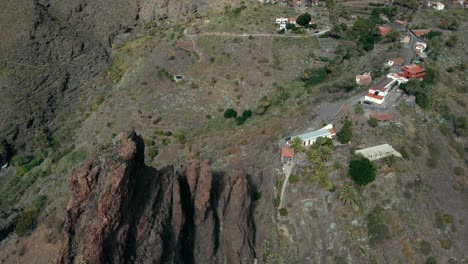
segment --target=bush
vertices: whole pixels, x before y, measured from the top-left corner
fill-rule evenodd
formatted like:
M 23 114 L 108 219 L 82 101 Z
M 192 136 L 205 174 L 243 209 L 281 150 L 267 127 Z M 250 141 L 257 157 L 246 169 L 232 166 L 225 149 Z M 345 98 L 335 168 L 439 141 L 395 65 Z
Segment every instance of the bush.
M 409 160 L 411 156 L 410 157 L 410 153 L 407 150 L 405 146 L 401 146 L 400 151 L 401 154 L 404 159 Z
M 24 235 L 31 229 L 36 225 L 37 219 L 46 204 L 47 198 L 46 196 L 39 196 L 33 203 L 31 206 L 24 208 L 15 228 L 15 231 L 18 236 L 22 236 Z
M 338 141 L 343 144 L 345 144 L 349 142 L 352 138 L 352 134 L 351 123 L 349 120 L 347 120 L 340 131 L 337 134 Z
M 293 174 L 291 175 L 290 175 L 289 179 L 289 183 L 293 184 L 298 182 L 300 179 L 301 178 L 297 175 Z
M 148 150 L 148 155 L 152 158 L 156 157 L 158 154 L 158 148 L 154 146 L 152 148 L 151 146 Z
M 376 175 L 377 171 L 377 168 L 373 162 L 361 155 L 355 155 L 351 161 L 349 165 L 349 172 L 350 176 L 356 184 L 364 186 L 375 180 Z
M 427 258 L 425 262 L 425 264 L 436 264 L 438 263 L 436 258 L 432 256 L 431 256 Z
M 244 110 L 242 114 L 242 118 L 243 117 L 247 119 L 251 117 L 252 116 L 252 112 L 249 108 L 248 110 Z
M 390 232 L 388 227 L 384 222 L 383 209 L 379 206 L 377 206 L 368 214 L 367 219 L 368 233 L 369 237 L 369 241 L 371 245 L 375 245 L 375 244 L 383 241 L 390 238 Z
M 377 127 L 379 122 L 378 121 L 378 120 L 374 118 L 370 118 L 368 121 L 368 124 L 373 127 Z
M 284 34 L 285 33 L 285 29 L 284 28 L 278 31 L 276 32 L 279 34 Z
M 247 119 L 248 118 L 244 118 L 243 116 L 239 116 L 235 118 L 236 125 L 239 126 L 244 124 Z
M 463 176 L 465 173 L 463 168 L 462 167 L 458 167 L 458 166 L 454 168 L 454 174 L 458 176 Z
M 432 252 L 432 248 L 430 243 L 424 240 L 422 240 L 418 242 L 418 251 L 422 253 L 422 254 L 426 256 L 430 254 Z
M 287 209 L 286 208 L 282 208 L 280 209 L 279 210 L 280 216 L 287 216 L 288 214 Z
M 236 118 L 238 114 L 237 113 L 234 109 L 230 108 L 228 108 L 224 113 L 224 118 L 228 119 L 231 118 Z
M 257 201 L 261 199 L 262 195 L 262 193 L 257 191 L 255 193 L 254 191 L 253 197 L 255 201 Z

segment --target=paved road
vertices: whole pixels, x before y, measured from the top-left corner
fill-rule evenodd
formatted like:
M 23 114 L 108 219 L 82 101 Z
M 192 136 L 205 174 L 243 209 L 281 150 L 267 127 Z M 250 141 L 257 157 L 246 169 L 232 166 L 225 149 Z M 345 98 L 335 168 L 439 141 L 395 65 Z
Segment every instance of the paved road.
M 340 111 L 344 105 L 349 105 L 349 106 L 354 104 L 360 100 L 369 92 L 366 90 L 352 97 L 333 103 L 327 103 L 323 105 L 320 105 L 316 107 L 316 111 L 320 116 L 323 121 L 331 121 Z
M 405 60 L 405 64 L 410 64 L 415 55 L 415 52 L 414 47 L 418 39 L 410 30 L 407 30 L 408 33 L 410 37 L 410 42 L 409 44 L 404 46 L 401 52 L 402 54 L 402 56 Z

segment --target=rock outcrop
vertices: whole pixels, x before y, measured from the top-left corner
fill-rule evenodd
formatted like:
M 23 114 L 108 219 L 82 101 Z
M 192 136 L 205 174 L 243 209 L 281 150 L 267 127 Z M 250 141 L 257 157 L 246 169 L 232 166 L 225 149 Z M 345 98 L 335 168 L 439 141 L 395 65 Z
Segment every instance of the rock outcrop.
M 67 209 L 67 218 L 64 247 L 59 258 L 59 263 L 240 263 L 253 263 L 255 255 L 253 247 L 255 230 L 252 215 L 250 190 L 245 174 L 239 171 L 230 174 L 214 173 L 208 161 L 201 162 L 197 161 L 190 162 L 184 171 L 175 171 L 172 166 L 159 170 L 144 165 L 144 146 L 142 138 L 132 132 L 119 134 L 109 147 L 101 151 L 72 173 L 70 182 L 71 196 Z

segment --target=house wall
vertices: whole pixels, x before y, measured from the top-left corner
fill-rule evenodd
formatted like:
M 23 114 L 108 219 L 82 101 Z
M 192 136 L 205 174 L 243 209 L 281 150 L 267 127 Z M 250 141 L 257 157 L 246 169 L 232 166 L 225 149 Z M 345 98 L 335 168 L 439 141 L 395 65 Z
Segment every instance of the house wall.
M 372 97 L 365 96 L 365 100 L 368 101 L 378 104 L 382 104 L 384 100 L 380 100 Z

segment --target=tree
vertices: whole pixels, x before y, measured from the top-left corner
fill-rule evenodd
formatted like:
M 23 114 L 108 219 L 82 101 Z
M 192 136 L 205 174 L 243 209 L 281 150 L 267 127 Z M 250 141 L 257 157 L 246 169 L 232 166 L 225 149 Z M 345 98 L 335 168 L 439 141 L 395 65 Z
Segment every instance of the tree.
M 228 119 L 231 118 L 236 118 L 238 114 L 237 113 L 234 109 L 230 108 L 229 108 L 225 110 L 224 114 L 224 118 Z
M 303 26 L 307 26 L 311 20 L 311 15 L 307 13 L 305 13 L 301 15 L 297 18 L 296 23 L 299 25 Z
M 294 137 L 292 140 L 291 146 L 295 151 L 295 152 L 299 153 L 297 152 L 304 152 L 305 149 L 303 143 L 302 139 L 298 137 Z
M 242 114 L 242 118 L 243 117 L 247 119 L 251 117 L 252 115 L 252 111 L 249 109 L 245 110 L 244 110 Z
M 356 184 L 364 186 L 375 180 L 376 175 L 377 171 L 377 168 L 374 163 L 365 157 L 361 155 L 355 155 L 351 161 L 349 165 L 349 174 L 352 179 Z
M 345 184 L 344 186 L 339 189 L 338 196 L 339 200 L 341 200 L 345 205 L 350 206 L 354 206 L 358 204 L 358 193 L 354 187 L 350 184 Z
M 455 119 L 454 123 L 455 129 L 455 133 L 458 137 L 466 135 L 468 130 L 468 121 L 466 117 L 465 116 L 461 116 L 456 119 Z
M 343 144 L 345 144 L 349 142 L 351 140 L 352 136 L 351 121 L 347 120 L 340 131 L 337 134 L 338 141 Z

